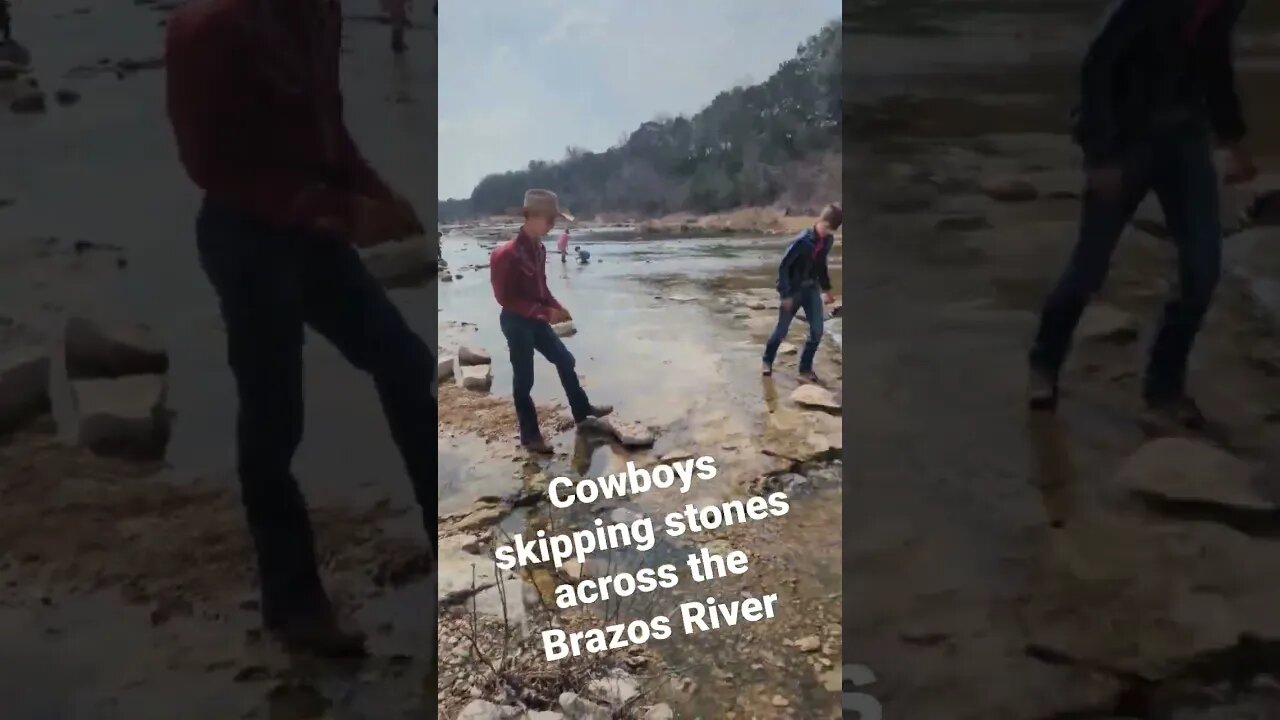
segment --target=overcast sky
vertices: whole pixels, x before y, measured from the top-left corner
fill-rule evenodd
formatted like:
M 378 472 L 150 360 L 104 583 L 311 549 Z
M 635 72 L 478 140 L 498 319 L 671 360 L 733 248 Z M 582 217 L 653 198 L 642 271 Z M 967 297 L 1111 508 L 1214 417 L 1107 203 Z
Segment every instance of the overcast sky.
M 720 93 L 744 81 L 761 82 L 795 52 L 796 46 L 842 12 L 840 3 L 833 0 L 441 0 L 439 11 L 439 154 L 438 179 L 441 198 L 466 197 L 486 174 L 524 168 L 532 159 L 559 160 L 569 144 L 600 152 L 658 113 L 693 114 Z

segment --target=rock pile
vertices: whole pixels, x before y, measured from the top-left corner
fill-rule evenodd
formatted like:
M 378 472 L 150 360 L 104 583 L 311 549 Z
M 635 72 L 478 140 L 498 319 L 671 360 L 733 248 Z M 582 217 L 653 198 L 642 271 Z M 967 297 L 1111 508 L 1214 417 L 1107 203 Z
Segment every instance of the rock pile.
M 140 325 L 112 324 L 81 317 L 73 317 L 67 320 L 64 332 L 65 358 L 68 379 L 115 379 L 130 375 L 162 375 L 168 372 L 168 354 L 153 338 L 148 328 Z
M 493 375 L 491 358 L 487 352 L 475 350 L 466 346 L 461 346 L 457 354 L 457 364 L 459 368 L 457 382 L 459 387 L 476 392 L 488 392 L 492 384 Z
M 1263 494 L 1255 483 L 1255 471 L 1248 463 L 1224 451 L 1202 442 L 1185 438 L 1169 437 L 1150 441 L 1131 456 L 1120 469 L 1117 476 L 1118 484 L 1139 496 L 1176 504 L 1180 503 L 1204 506 L 1211 505 L 1244 512 L 1271 513 L 1277 506 Z
M 112 323 L 81 317 L 70 317 L 63 330 L 63 351 L 77 443 L 99 455 L 140 461 L 163 459 L 169 436 L 171 416 L 167 408 L 167 375 L 169 364 L 168 353 L 153 340 L 145 326 Z M 48 350 L 36 347 L 23 347 L 0 354 L 0 433 L 12 433 L 52 410 L 53 361 Z
M 6 91 L 4 95 L 8 101 L 10 111 L 16 114 L 34 114 L 46 112 L 47 104 L 46 97 L 37 80 L 31 77 L 30 54 L 24 47 L 14 42 L 0 42 L 0 84 Z
M 437 363 L 437 381 L 442 382 L 453 378 L 455 374 L 455 370 L 456 358 L 452 356 L 439 355 Z
M 811 384 L 804 384 L 796 388 L 789 397 L 793 402 L 802 407 L 836 411 L 841 409 L 841 399 L 829 390 L 820 386 Z
M 146 326 L 114 323 L 73 316 L 67 321 L 64 331 L 64 355 L 72 403 L 76 416 L 77 443 L 99 455 L 138 460 L 155 460 L 163 458 L 170 432 L 170 414 L 167 408 L 168 353 L 156 343 Z
M 589 418 L 583 422 L 579 424 L 579 429 L 608 435 L 612 437 L 625 447 L 631 449 L 651 447 L 656 441 L 656 437 L 652 429 L 636 423 L 609 418 Z
M 622 714 L 625 703 L 639 693 L 637 681 L 622 671 L 615 671 L 612 675 L 592 681 L 587 692 L 593 696 L 601 697 L 600 703 L 581 694 L 573 692 L 562 693 L 558 699 L 559 710 L 528 710 L 512 705 L 499 705 L 487 700 L 477 699 L 466 705 L 458 716 L 458 720 L 608 720 L 621 717 L 649 720 L 669 720 L 675 716 L 670 706 L 664 703 L 655 704 L 643 709 L 628 709 L 627 714 Z M 619 699 L 618 688 L 630 693 L 624 699 Z
M 0 355 L 0 434 L 5 434 L 17 429 L 50 410 L 51 405 L 49 387 L 51 361 L 47 352 L 37 348 L 23 348 Z
M 842 423 L 839 417 L 831 413 L 831 407 L 825 407 L 821 410 L 805 410 L 803 404 L 800 409 L 789 407 L 781 407 L 769 414 L 761 444 L 762 450 L 766 455 L 794 462 L 807 462 L 820 460 L 840 451 L 842 447 Z
M 415 287 L 425 284 L 436 275 L 436 266 L 434 256 L 436 252 L 435 242 L 423 237 L 403 241 L 386 243 L 361 251 L 361 257 L 370 273 L 385 287 L 389 289 Z

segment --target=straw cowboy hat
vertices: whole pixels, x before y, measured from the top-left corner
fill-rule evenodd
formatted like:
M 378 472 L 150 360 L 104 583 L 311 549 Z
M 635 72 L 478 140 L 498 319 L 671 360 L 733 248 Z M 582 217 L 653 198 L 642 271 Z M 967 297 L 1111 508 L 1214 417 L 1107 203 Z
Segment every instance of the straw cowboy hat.
M 571 222 L 575 221 L 574 216 L 559 206 L 557 196 L 554 192 L 544 189 L 530 189 L 525 192 L 522 210 L 527 213 L 532 212 L 552 216 L 559 216 Z

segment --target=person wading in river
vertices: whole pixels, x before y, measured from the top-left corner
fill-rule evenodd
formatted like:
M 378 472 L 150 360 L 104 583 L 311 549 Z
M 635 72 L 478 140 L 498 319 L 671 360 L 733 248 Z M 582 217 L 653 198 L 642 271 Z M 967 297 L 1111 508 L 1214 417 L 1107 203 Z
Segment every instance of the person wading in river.
M 800 357 L 799 372 L 802 379 L 815 383 L 820 381 L 813 369 L 813 362 L 823 334 L 824 305 L 833 303 L 827 260 L 834 241 L 834 233 L 842 223 L 842 210 L 840 204 L 827 205 L 814 226 L 799 234 L 789 246 L 779 266 L 777 288 L 781 301 L 777 324 L 765 347 L 762 374 L 770 377 L 779 346 L 788 333 L 791 323 L 799 310 L 803 309 L 809 326 L 809 334 Z
M 12 34 L 10 8 L 10 0 L 0 0 L 0 41 L 7 43 L 12 42 Z
M 557 250 L 560 255 L 562 263 L 567 262 L 567 256 L 570 239 L 570 235 L 568 229 L 565 229 L 557 241 Z
M 403 54 L 407 49 L 404 37 L 408 22 L 408 15 L 412 8 L 411 0 L 382 0 L 382 7 L 388 16 L 392 30 L 391 37 L 391 46 L 394 54 Z
M 601 418 L 612 412 L 612 407 L 592 405 L 577 376 L 575 360 L 551 325 L 570 320 L 570 314 L 550 293 L 545 274 L 546 250 L 542 240 L 553 229 L 558 217 L 573 221 L 572 216 L 559 208 L 557 196 L 549 190 L 531 189 L 525 193 L 523 208 L 524 223 L 515 237 L 492 251 L 490 264 L 492 288 L 501 310 L 499 318 L 502 331 L 506 338 L 513 370 L 513 399 L 518 419 L 520 443 L 531 452 L 548 454 L 553 451 L 541 434 L 535 405 L 531 395 L 534 382 L 534 351 L 541 353 L 556 369 L 568 399 L 573 419 L 580 424 L 590 418 Z
M 1240 143 L 1246 132 L 1234 77 L 1232 35 L 1245 0 L 1124 0 L 1117 2 L 1084 59 L 1080 103 L 1075 113 L 1074 134 L 1083 151 L 1087 176 L 1077 242 L 1068 265 L 1046 301 L 1030 355 L 1029 406 L 1035 410 L 1054 410 L 1059 399 L 1059 374 L 1068 353 L 1074 331 L 1089 300 L 1102 287 L 1116 242 L 1141 201 L 1153 189 L 1164 211 L 1168 228 L 1178 251 L 1178 293 L 1166 304 L 1161 326 L 1151 349 L 1144 382 L 1147 419 L 1161 425 L 1204 427 L 1204 416 L 1184 388 L 1188 358 L 1219 278 L 1222 239 L 1218 203 L 1218 182 L 1213 161 L 1214 138 L 1227 150 L 1226 182 L 1248 181 L 1257 172 Z
M 364 266 L 355 249 L 424 232 L 410 204 L 388 188 L 360 154 L 344 122 L 338 76 L 342 12 L 336 0 L 196 0 L 172 14 L 166 36 L 167 105 L 181 160 L 192 181 L 206 193 L 195 226 L 200 263 L 216 291 L 226 332 L 228 360 L 237 387 L 237 471 L 259 570 L 264 625 L 290 647 L 326 655 L 361 655 L 364 636 L 339 618 L 318 576 L 311 522 L 290 466 L 303 432 L 303 325 L 308 325 L 339 348 L 348 361 L 372 376 L 416 495 L 433 553 L 436 539 L 434 358 Z

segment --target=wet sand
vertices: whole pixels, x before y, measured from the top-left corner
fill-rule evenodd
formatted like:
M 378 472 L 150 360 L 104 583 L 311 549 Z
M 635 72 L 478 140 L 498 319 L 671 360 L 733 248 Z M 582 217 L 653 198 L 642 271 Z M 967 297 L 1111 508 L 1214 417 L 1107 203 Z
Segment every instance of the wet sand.
M 1192 389 L 1230 435 L 1229 471 L 1186 470 L 1205 445 L 1177 444 L 1145 471 L 1129 463 L 1148 440 L 1140 425 L 1139 381 L 1147 342 L 1167 291 L 1173 253 L 1168 245 L 1135 228 L 1125 234 L 1098 305 L 1108 311 L 1083 325 L 1064 381 L 1066 395 L 1056 418 L 1028 416 L 1024 406 L 1025 358 L 1040 304 L 1072 248 L 1081 182 L 1078 155 L 1066 135 L 1077 63 L 1097 19 L 1095 2 L 1020 3 L 979 2 L 880 5 L 853 14 L 848 95 L 860 98 L 851 115 L 854 137 L 844 150 L 872 181 L 852 212 L 866 230 L 851 246 L 846 285 L 850 307 L 874 306 L 877 313 L 859 313 L 847 356 L 850 447 L 859 464 L 847 485 L 849 540 L 844 547 L 846 662 L 866 665 L 877 682 L 858 689 L 882 701 L 885 717 L 1022 718 L 1152 718 L 1271 717 L 1276 713 L 1273 605 L 1280 588 L 1271 520 L 1242 523 L 1225 490 L 1232 472 L 1257 473 L 1246 494 L 1270 499 L 1280 440 L 1273 423 L 1280 393 L 1271 365 L 1277 355 L 1276 328 L 1255 283 L 1239 269 L 1265 267 L 1271 229 L 1257 229 L 1227 240 L 1228 270 L 1193 359 Z M 1245 26 L 1242 90 L 1264 178 L 1225 197 L 1224 217 L 1233 219 L 1250 192 L 1273 186 L 1280 147 L 1273 131 L 1278 109 L 1265 87 L 1274 83 L 1275 9 L 1254 4 Z M 1199 504 L 1142 501 L 1133 484 L 1137 472 L 1160 493 L 1184 469 L 1204 500 Z M 1028 181 L 1039 195 L 1025 202 L 994 201 L 982 187 L 1010 178 Z M 1237 644 L 1241 633 L 1263 637 L 1259 644 Z M 1159 218 L 1158 209 L 1144 206 L 1140 216 Z
M 372 636 L 373 658 L 362 667 L 298 666 L 259 637 L 249 552 L 232 467 L 234 399 L 216 303 L 195 256 L 194 220 L 199 198 L 178 164 L 163 105 L 163 68 L 114 73 L 116 67 L 148 66 L 160 53 L 166 4 L 48 1 L 14 6 L 14 32 L 32 53 L 33 75 L 51 96 L 46 114 L 10 114 L 5 90 L 0 120 L 0 247 L 4 345 L 44 345 L 57 352 L 62 323 L 70 314 L 97 313 L 150 324 L 170 353 L 169 404 L 176 417 L 164 465 L 123 465 L 68 448 L 53 434 L 34 431 L 8 440 L 0 453 L 6 512 L 0 619 L 6 641 L 0 664 L 0 696 L 9 700 L 6 717 L 169 718 L 178 706 L 189 717 L 397 717 L 423 717 L 423 681 L 434 644 L 432 581 L 413 575 L 413 560 L 423 543 L 408 516 L 411 494 L 370 384 L 324 343 L 309 337 L 307 431 L 295 467 L 310 502 L 331 588 Z M 371 161 L 427 214 L 434 196 L 431 144 L 434 43 L 427 26 L 409 33 L 410 53 L 393 60 L 386 27 L 373 21 L 375 2 L 349 2 L 344 75 L 348 122 Z M 436 294 L 431 287 L 392 293 L 415 327 L 429 338 Z M 79 93 L 79 102 L 63 107 L 51 95 L 63 87 Z M 54 397 L 58 419 L 67 420 L 67 399 Z M 87 252 L 74 250 L 80 240 L 93 244 Z

